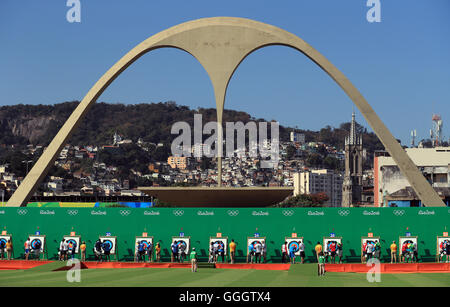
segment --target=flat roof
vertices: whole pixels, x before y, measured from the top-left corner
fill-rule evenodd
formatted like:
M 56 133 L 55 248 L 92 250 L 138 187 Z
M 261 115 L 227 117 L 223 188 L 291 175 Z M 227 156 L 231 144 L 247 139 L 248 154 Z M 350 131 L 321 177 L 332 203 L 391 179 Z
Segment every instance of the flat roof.
M 138 187 L 139 190 L 148 195 L 158 199 L 173 206 L 180 207 L 265 207 L 275 205 L 282 201 L 293 193 L 294 187 L 202 187 Z
M 406 148 L 406 152 L 416 166 L 448 166 L 450 163 L 450 147 L 437 147 L 435 148 Z M 388 156 L 378 156 L 379 166 L 388 165 L 396 165 L 396 164 L 392 157 Z

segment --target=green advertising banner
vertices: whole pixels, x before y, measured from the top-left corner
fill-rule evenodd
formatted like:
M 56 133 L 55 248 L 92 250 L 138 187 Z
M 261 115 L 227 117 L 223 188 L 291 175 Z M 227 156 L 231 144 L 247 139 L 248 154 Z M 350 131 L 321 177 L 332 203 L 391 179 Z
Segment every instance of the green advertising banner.
M 42 208 L 20 207 L 18 208 L 0 208 L 0 228 L 4 233 L 11 234 L 12 238 L 15 258 L 23 258 L 24 250 L 24 243 L 29 235 L 39 233 L 46 236 L 46 247 L 49 259 L 57 259 L 59 243 L 63 237 L 74 233 L 87 243 L 87 260 L 94 260 L 93 245 L 100 236 L 117 236 L 118 261 L 130 261 L 134 260 L 135 238 L 144 234 L 154 237 L 154 243 L 160 242 L 162 248 L 161 257 L 162 261 L 170 261 L 170 248 L 172 237 L 177 236 L 190 237 L 190 245 L 197 249 L 200 261 L 208 261 L 209 238 L 219 234 L 237 243 L 236 258 L 237 262 L 245 262 L 247 251 L 247 237 L 260 236 L 266 238 L 267 262 L 281 262 L 281 247 L 285 239 L 294 233 L 303 238 L 306 249 L 306 261 L 315 261 L 314 247 L 317 242 L 323 242 L 323 238 L 333 236 L 342 237 L 344 262 L 359 262 L 361 258 L 361 238 L 372 235 L 380 238 L 382 250 L 381 255 L 382 261 L 389 261 L 389 248 L 394 239 L 399 246 L 399 236 L 418 236 L 418 252 L 420 261 L 434 261 L 437 251 L 437 237 L 442 236 L 450 227 L 450 208 L 260 208 Z

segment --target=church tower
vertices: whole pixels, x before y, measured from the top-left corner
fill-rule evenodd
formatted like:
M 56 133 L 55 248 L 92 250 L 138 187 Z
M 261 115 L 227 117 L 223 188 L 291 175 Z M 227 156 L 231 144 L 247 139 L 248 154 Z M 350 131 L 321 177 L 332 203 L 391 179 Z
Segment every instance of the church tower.
M 349 207 L 354 204 L 360 203 L 362 198 L 362 185 L 363 163 L 363 158 L 362 135 L 357 135 L 356 128 L 355 114 L 353 111 L 352 116 L 352 120 L 350 129 L 350 133 L 345 139 L 345 170 L 342 195 L 342 207 Z

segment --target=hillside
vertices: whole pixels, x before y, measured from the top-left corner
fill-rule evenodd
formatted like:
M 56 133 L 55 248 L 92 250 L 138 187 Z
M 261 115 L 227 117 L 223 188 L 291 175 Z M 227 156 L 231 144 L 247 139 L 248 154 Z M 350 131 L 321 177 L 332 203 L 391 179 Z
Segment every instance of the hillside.
M 117 132 L 126 138 L 136 141 L 140 138 L 147 142 L 170 144 L 175 136 L 170 133 L 171 126 L 178 121 L 186 121 L 193 127 L 194 113 L 201 113 L 203 117 L 203 123 L 216 120 L 216 112 L 214 108 L 193 110 L 186 106 L 179 106 L 174 102 L 135 104 L 137 105 L 111 104 L 101 102 L 94 105 L 69 141 L 73 145 L 102 145 L 111 143 L 113 134 Z M 74 101 L 48 105 L 17 105 L 0 107 L 0 145 L 26 145 L 30 144 L 46 146 L 56 134 L 75 108 L 79 102 Z M 338 128 L 328 126 L 318 131 L 296 129 L 296 131 L 304 133 L 307 141 L 319 141 L 335 146 L 339 149 L 343 148 L 344 138 L 349 130 L 349 122 L 341 124 Z M 230 110 L 224 110 L 224 122 L 233 122 L 264 121 L 264 119 L 256 119 L 246 112 Z M 363 133 L 363 144 L 369 153 L 384 148 L 373 133 L 368 133 L 364 127 L 358 125 L 358 130 Z M 280 126 L 280 141 L 288 141 L 291 128 Z

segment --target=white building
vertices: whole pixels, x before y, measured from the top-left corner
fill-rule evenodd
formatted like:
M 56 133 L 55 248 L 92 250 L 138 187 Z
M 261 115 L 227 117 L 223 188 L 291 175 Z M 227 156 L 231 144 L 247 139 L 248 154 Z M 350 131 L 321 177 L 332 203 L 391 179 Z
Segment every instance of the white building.
M 291 133 L 290 131 L 290 141 L 293 142 L 297 142 L 303 144 L 305 143 L 305 135 L 303 134 L 292 131 Z
M 343 175 L 330 170 L 323 169 L 319 170 L 313 170 L 294 174 L 293 185 L 294 183 L 294 196 L 301 194 L 314 194 L 322 192 L 326 193 L 329 199 L 325 204 L 333 207 L 341 207 L 342 203 L 342 195 Z
M 434 188 L 450 188 L 450 147 L 436 147 L 434 148 L 406 148 L 406 152 L 419 169 Z M 385 199 L 389 195 L 404 189 L 411 187 L 408 181 L 400 171 L 397 165 L 393 159 L 387 152 L 376 152 L 374 159 L 374 200 L 375 206 L 387 206 Z

